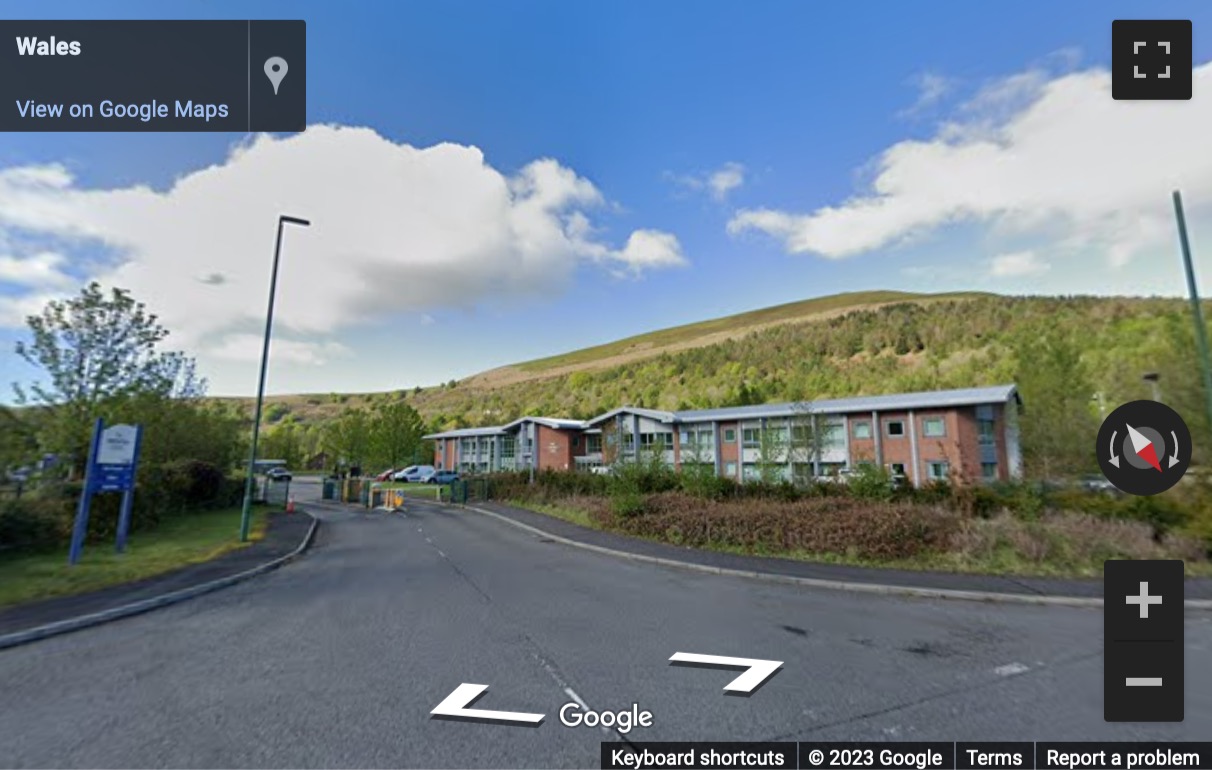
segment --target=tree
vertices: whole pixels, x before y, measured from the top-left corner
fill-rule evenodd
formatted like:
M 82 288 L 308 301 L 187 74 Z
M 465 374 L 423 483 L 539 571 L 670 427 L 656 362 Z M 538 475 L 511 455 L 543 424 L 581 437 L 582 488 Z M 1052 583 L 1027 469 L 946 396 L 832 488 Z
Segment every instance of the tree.
M 61 455 L 78 472 L 86 460 L 92 422 L 103 409 L 131 399 L 163 401 L 167 399 L 200 397 L 205 392 L 205 382 L 196 376 L 194 361 L 179 352 L 165 352 L 157 349 L 169 334 L 154 315 L 124 289 L 113 288 L 107 294 L 96 281 L 85 287 L 77 297 L 49 302 L 40 314 L 26 318 L 32 339 L 16 343 L 16 354 L 45 373 L 45 378 L 26 387 L 14 386 L 19 403 L 37 405 L 47 409 L 41 439 L 45 448 Z
M 790 443 L 787 428 L 784 424 L 777 423 L 772 426 L 768 421 L 764 421 L 759 430 L 757 461 L 757 466 L 760 482 L 767 484 L 774 484 L 787 478 L 784 473 L 790 449 Z
M 1098 422 L 1090 404 L 1094 389 L 1079 348 L 1072 339 L 1054 330 L 1042 329 L 1023 336 L 1016 350 L 1018 362 L 1017 381 L 1024 405 L 1020 420 L 1025 470 L 1029 476 L 1043 480 L 1070 476 L 1089 470 L 1095 461 L 1091 443 L 1098 430 Z
M 422 451 L 424 428 L 423 420 L 415 408 L 405 402 L 399 401 L 379 405 L 373 414 L 369 428 L 368 445 L 368 454 L 377 464 L 394 469 L 399 467 L 407 460 L 413 460 Z
M 366 414 L 361 408 L 347 408 L 328 426 L 325 437 L 325 450 L 339 463 L 351 466 L 362 466 L 368 458 L 369 440 L 369 422 Z

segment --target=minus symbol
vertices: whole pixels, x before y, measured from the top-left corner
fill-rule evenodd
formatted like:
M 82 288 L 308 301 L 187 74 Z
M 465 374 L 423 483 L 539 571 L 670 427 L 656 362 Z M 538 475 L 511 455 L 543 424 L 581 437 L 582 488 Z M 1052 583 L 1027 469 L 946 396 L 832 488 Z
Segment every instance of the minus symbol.
M 1131 687 L 1159 687 L 1163 686 L 1163 679 L 1160 677 L 1126 677 L 1126 686 Z

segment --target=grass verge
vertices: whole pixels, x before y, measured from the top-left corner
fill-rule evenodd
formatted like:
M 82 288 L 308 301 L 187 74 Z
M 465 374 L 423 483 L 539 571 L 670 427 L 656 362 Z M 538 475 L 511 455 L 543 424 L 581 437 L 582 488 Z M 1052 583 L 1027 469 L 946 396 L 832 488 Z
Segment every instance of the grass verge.
M 186 514 L 165 519 L 155 530 L 131 533 L 125 554 L 115 554 L 112 543 L 94 543 L 86 546 L 81 559 L 75 566 L 67 565 L 67 548 L 48 552 L 0 556 L 0 608 L 40 599 L 87 592 L 118 584 L 140 580 L 190 564 L 206 561 L 246 545 L 239 542 L 241 508 L 233 508 L 207 512 Z M 254 508 L 250 542 L 254 542 L 264 537 L 268 508 Z
M 862 557 L 852 553 L 762 550 L 717 543 L 694 547 L 703 550 L 741 555 L 788 559 L 807 562 L 878 568 L 974 574 L 1009 575 L 1026 577 L 1101 578 L 1103 569 L 1101 560 L 1084 563 L 1062 558 L 1029 558 L 1008 543 L 998 542 L 992 547 L 978 551 L 932 551 L 910 558 L 880 560 Z M 602 525 L 585 510 L 569 503 L 531 502 L 514 498 L 509 505 L 546 515 L 588 528 L 670 545 L 682 545 L 666 538 L 619 532 Z M 1212 562 L 1187 560 L 1185 566 L 1188 577 L 1212 577 Z M 985 522 L 977 522 L 977 526 L 986 526 Z

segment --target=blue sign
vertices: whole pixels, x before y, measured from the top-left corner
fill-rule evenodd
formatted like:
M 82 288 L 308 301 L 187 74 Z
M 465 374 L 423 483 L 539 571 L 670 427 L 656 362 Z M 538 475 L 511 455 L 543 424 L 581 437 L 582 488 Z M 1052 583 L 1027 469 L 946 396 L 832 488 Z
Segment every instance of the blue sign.
M 135 476 L 142 435 L 142 426 L 118 425 L 105 428 L 103 420 L 98 418 L 95 423 L 90 449 L 84 485 L 74 525 L 68 564 L 76 564 L 80 558 L 87 532 L 92 496 L 99 492 L 119 492 L 123 494 L 116 538 L 115 550 L 120 553 L 124 552 L 131 516 Z

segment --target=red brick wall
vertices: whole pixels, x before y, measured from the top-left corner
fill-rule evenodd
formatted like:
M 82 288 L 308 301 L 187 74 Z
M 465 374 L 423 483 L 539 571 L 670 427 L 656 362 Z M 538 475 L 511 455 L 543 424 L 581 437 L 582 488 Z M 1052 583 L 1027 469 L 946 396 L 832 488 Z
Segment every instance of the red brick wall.
M 876 450 L 875 431 L 879 428 L 878 424 L 872 422 L 870 412 L 847 414 L 846 422 L 849 433 L 849 464 L 854 467 L 861 462 L 877 463 Z M 871 427 L 872 437 L 866 439 L 856 438 L 854 434 L 854 426 L 856 422 L 867 422 Z
M 573 456 L 571 444 L 572 431 L 559 430 L 542 425 L 536 425 L 536 452 L 538 456 L 538 470 L 570 470 L 573 466 Z
M 718 427 L 719 431 L 719 439 L 720 475 L 727 476 L 727 463 L 732 462 L 737 464 L 735 479 L 740 479 L 743 473 L 743 469 L 739 459 L 742 438 L 739 424 L 735 422 L 721 422 Z M 730 429 L 735 430 L 734 443 L 725 443 L 725 432 Z

